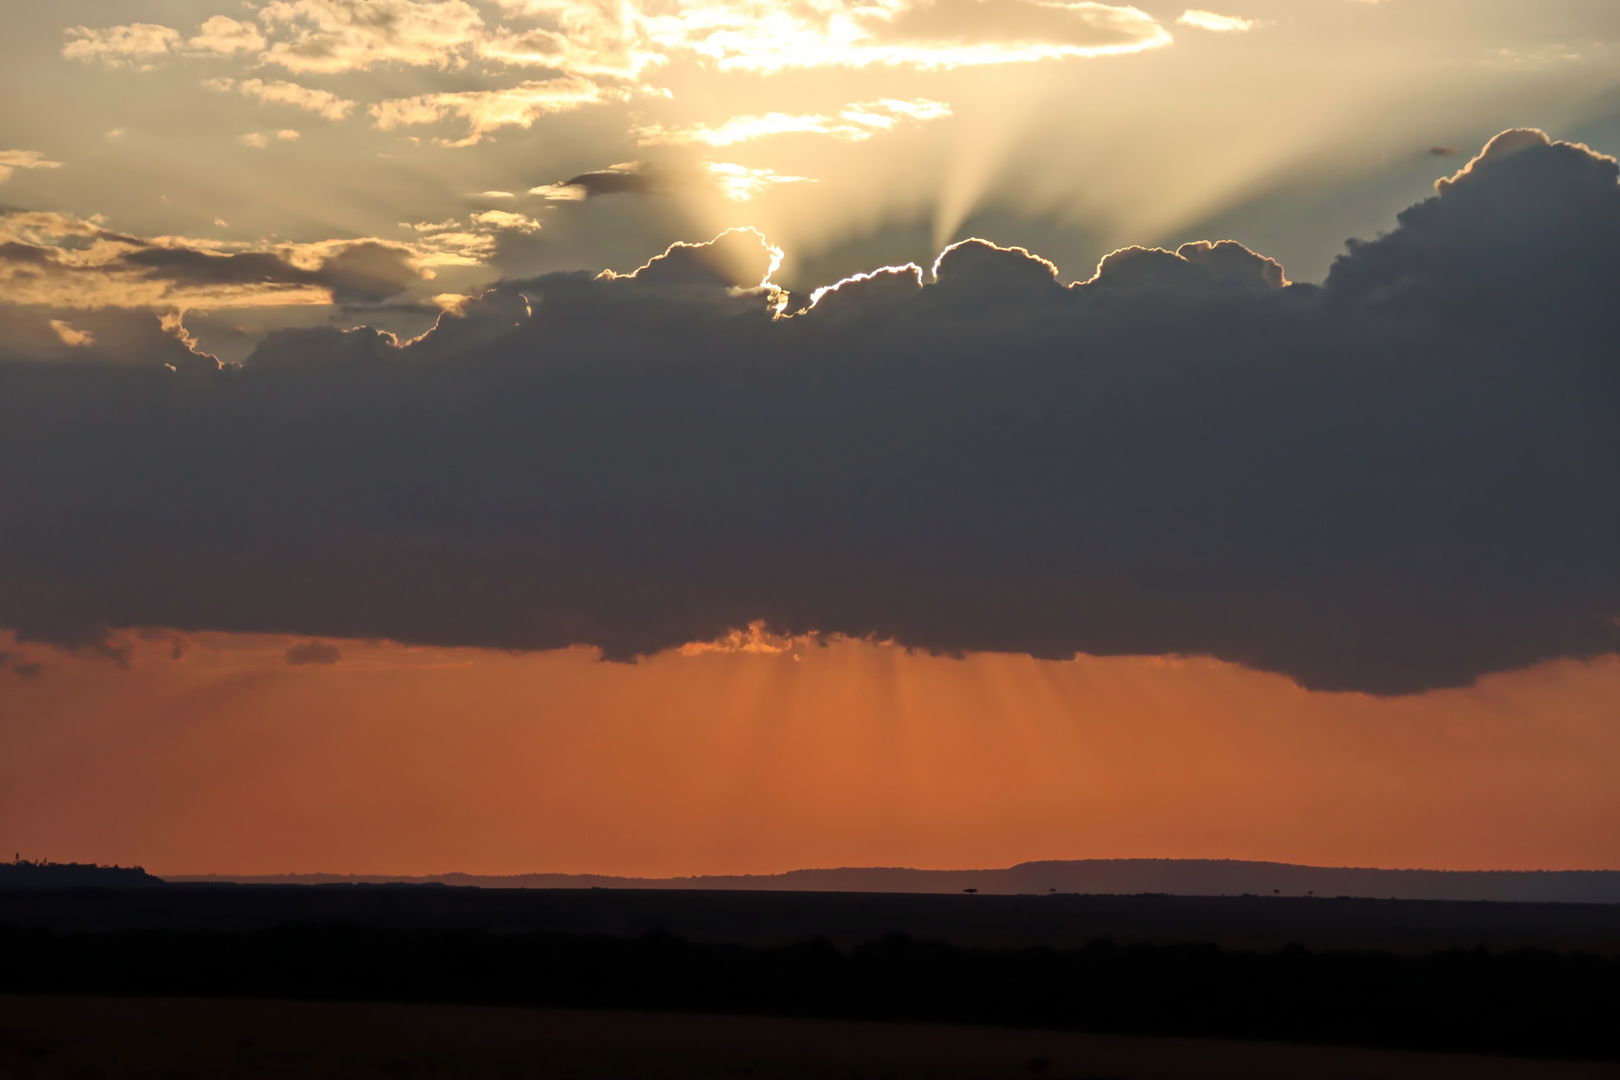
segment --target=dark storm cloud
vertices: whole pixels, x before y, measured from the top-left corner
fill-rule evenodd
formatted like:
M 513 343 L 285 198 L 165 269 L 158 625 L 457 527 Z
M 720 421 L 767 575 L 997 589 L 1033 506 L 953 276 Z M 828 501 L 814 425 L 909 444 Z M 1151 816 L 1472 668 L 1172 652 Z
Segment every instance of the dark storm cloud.
M 575 190 L 586 198 L 617 194 L 649 194 L 666 192 L 675 187 L 694 186 L 698 178 L 695 172 L 690 174 L 680 173 L 648 163 L 633 162 L 577 175 L 554 187 Z
M 0 671 L 9 670 L 15 675 L 25 678 L 31 678 L 39 675 L 43 669 L 40 663 L 28 660 L 25 656 L 12 651 L 0 650 Z
M 699 167 L 687 164 L 662 164 L 655 162 L 631 161 L 580 174 L 564 181 L 531 189 L 530 193 L 540 195 L 550 200 L 582 200 L 614 195 L 658 195 L 680 190 L 716 186 L 715 176 Z
M 419 276 L 411 265 L 412 253 L 404 248 L 371 240 L 343 246 L 312 268 L 299 267 L 275 252 L 220 254 L 180 247 L 146 247 L 122 256 L 122 264 L 179 286 L 200 287 L 231 285 L 311 285 L 329 290 L 336 304 L 379 303 L 404 292 Z
M 754 287 L 774 257 L 752 233 L 676 249 L 629 277 L 559 274 L 503 285 L 404 349 L 374 331 L 282 331 L 236 371 L 197 375 L 137 365 L 0 364 L 0 621 L 32 639 L 110 648 L 106 627 L 152 625 L 521 648 L 590 643 L 625 659 L 765 619 L 777 631 L 875 636 L 941 652 L 1206 654 L 1289 675 L 1307 686 L 1398 693 L 1467 683 L 1483 672 L 1616 650 L 1620 609 L 1620 358 L 1620 192 L 1614 160 L 1513 132 L 1375 241 L 1353 244 L 1321 287 L 1287 284 L 1281 267 L 1233 243 L 1116 252 L 1074 287 L 1029 253 L 972 242 L 948 250 L 930 274 L 904 267 L 845 282 L 799 316 L 772 319 L 781 294 Z

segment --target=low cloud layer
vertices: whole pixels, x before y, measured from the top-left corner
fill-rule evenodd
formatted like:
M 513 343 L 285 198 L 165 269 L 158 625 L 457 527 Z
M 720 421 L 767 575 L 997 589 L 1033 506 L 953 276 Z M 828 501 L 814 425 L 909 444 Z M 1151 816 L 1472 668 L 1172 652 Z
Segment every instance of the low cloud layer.
M 453 219 L 425 230 L 408 242 L 371 238 L 306 242 L 229 243 L 177 236 L 139 237 L 108 228 L 105 219 L 49 212 L 0 210 L 0 296 L 5 304 L 45 309 L 145 308 L 169 312 L 336 304 L 375 305 L 398 297 L 434 273 L 433 267 L 477 266 L 494 251 L 497 233 L 508 228 L 531 232 L 538 224 L 518 214 L 475 214 L 466 228 Z M 260 132 L 239 137 L 245 146 L 268 147 L 271 135 Z M 275 131 L 277 141 L 296 141 L 300 136 L 295 129 Z
M 1379 239 L 1352 244 L 1322 286 L 1288 284 L 1283 268 L 1233 242 L 1117 252 L 1074 286 L 1044 259 L 975 241 L 951 247 L 931 270 L 889 267 L 810 296 L 788 297 L 767 283 L 780 256 L 751 231 L 672 249 L 631 275 L 558 274 L 506 284 L 447 313 L 432 332 L 406 346 L 370 329 L 273 333 L 239 371 L 168 370 L 158 356 L 115 363 L 118 328 L 86 318 L 39 334 L 41 352 L 0 363 L 0 623 L 33 640 L 116 653 L 116 627 L 163 626 L 526 649 L 589 643 L 620 659 L 723 636 L 762 619 L 764 633 L 870 636 L 941 652 L 1206 654 L 1291 676 L 1308 687 L 1394 694 L 1468 683 L 1485 672 L 1620 649 L 1620 448 L 1616 286 L 1620 284 L 1620 170 L 1613 159 L 1527 131 L 1504 134 Z
M 265 104 L 283 105 L 318 114 L 334 122 L 344 120 L 356 105 L 353 101 L 341 99 L 331 92 L 313 89 L 285 81 L 266 81 L 254 78 L 237 81 L 227 78 L 208 80 L 204 85 L 209 89 L 221 92 L 237 91 L 245 96 Z

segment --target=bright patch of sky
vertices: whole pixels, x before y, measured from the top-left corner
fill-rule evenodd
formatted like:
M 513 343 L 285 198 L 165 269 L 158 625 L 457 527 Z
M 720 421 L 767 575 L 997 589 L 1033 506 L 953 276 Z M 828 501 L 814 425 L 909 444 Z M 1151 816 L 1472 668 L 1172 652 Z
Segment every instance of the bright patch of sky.
M 28 4 L 9 14 L 0 63 L 29 106 L 0 111 L 0 177 L 10 209 L 99 226 L 101 235 L 45 238 L 78 264 L 108 268 L 86 294 L 113 302 L 192 310 L 333 305 L 333 292 L 312 278 L 258 290 L 156 286 L 119 273 L 118 238 L 216 252 L 332 252 L 367 240 L 396 251 L 413 270 L 402 294 L 371 313 L 332 309 L 333 320 L 417 327 L 435 296 L 472 294 L 494 279 L 561 269 L 633 268 L 674 239 L 701 240 L 731 226 L 756 225 L 787 252 L 778 280 L 803 291 L 883 264 L 929 263 L 941 244 L 975 231 L 1052 256 L 1066 279 L 1084 278 L 1114 246 L 1234 237 L 1282 261 L 1296 280 L 1318 279 L 1347 236 L 1376 233 L 1448 168 L 1430 148 L 1474 150 L 1499 129 L 1525 125 L 1620 150 L 1620 7 L 1606 0 L 1387 0 L 1251 0 L 1208 8 L 1079 0 L 620 0 L 108 0 L 91 8 Z M 400 222 L 455 222 L 432 233 L 400 228 Z M 57 294 L 49 275 L 28 288 Z

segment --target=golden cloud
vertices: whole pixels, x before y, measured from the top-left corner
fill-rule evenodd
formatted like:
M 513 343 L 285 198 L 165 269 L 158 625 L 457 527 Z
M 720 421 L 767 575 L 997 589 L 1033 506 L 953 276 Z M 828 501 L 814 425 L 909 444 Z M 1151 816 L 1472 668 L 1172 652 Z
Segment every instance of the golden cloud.
M 485 26 L 477 11 L 463 0 L 424 2 L 420 0 L 276 0 L 264 7 L 259 15 L 267 26 L 285 28 L 292 38 L 274 43 L 263 58 L 294 72 L 338 73 L 389 64 L 459 68 L 465 64 L 464 51 L 479 39 Z
M 346 118 L 355 106 L 355 102 L 340 98 L 331 92 L 309 88 L 287 81 L 267 82 L 257 78 L 238 81 L 228 78 L 216 78 L 203 83 L 206 88 L 220 92 L 236 91 L 261 103 L 287 105 L 317 114 L 329 120 L 340 121 Z
M 187 47 L 192 50 L 211 53 L 224 54 L 256 52 L 265 48 L 266 40 L 252 22 L 236 20 L 224 15 L 217 15 L 205 20 L 198 33 L 187 42 Z
M 62 50 L 62 57 L 84 61 L 98 61 L 110 66 L 133 65 L 151 67 L 151 60 L 179 49 L 181 37 L 178 31 L 162 25 L 146 23 L 135 23 L 94 30 L 83 26 L 69 28 L 66 32 L 71 39 Z
M 532 188 L 529 193 L 550 201 L 574 202 L 605 195 L 649 195 L 696 189 L 716 190 L 733 201 L 747 201 L 775 185 L 817 182 L 812 178 L 780 174 L 768 168 L 755 168 L 727 162 L 700 161 L 692 165 L 670 166 L 647 162 L 633 161 L 578 175 L 568 180 Z
M 385 101 L 367 109 L 379 130 L 393 130 L 399 127 L 434 123 L 454 117 L 466 120 L 469 128 L 467 137 L 444 144 L 450 146 L 465 146 L 477 143 L 487 134 L 503 126 L 529 127 L 542 115 L 573 110 L 587 105 L 627 99 L 629 91 L 605 86 L 579 76 L 566 76 L 541 81 L 529 81 L 509 89 L 439 93 Z
M 0 150 L 0 183 L 6 182 L 16 169 L 52 169 L 60 167 L 62 163 L 45 159 L 39 151 Z
M 1223 15 L 1200 9 L 1188 9 L 1176 20 L 1179 25 L 1187 25 L 1214 32 L 1241 32 L 1250 30 L 1261 24 L 1260 20 L 1247 19 L 1235 16 Z
M 335 302 L 377 302 L 402 293 L 438 265 L 480 265 L 480 259 L 437 237 L 412 244 L 374 238 L 252 245 L 169 236 L 142 238 L 107 230 L 104 220 L 47 212 L 0 213 L 0 292 L 9 304 L 71 309 L 134 308 L 174 311 L 323 305 Z
M 709 60 L 721 68 L 766 72 L 805 67 L 859 67 L 877 64 L 938 68 L 1132 52 L 1169 44 L 1170 36 L 1152 17 L 1137 9 L 1081 0 L 922 0 L 690 0 L 656 3 L 648 0 L 498 0 L 508 14 L 539 20 L 543 26 L 518 33 L 500 29 L 480 47 L 484 56 L 510 63 L 532 63 L 570 71 L 638 78 L 646 68 L 679 53 Z

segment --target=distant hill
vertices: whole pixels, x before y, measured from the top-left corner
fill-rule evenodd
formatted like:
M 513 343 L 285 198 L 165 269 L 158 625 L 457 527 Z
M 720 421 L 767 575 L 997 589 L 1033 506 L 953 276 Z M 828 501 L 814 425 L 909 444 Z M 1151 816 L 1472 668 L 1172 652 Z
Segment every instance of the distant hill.
M 163 886 L 165 880 L 146 873 L 141 867 L 99 866 L 94 864 L 34 862 L 20 861 L 0 864 L 0 889 L 59 888 L 113 888 L 120 889 Z
M 775 875 L 734 875 L 667 878 L 632 878 L 595 875 L 545 874 L 486 876 L 455 873 L 425 876 L 311 874 L 255 876 L 170 876 L 166 881 L 268 884 L 431 884 L 493 888 L 580 889 L 588 888 L 801 891 L 810 892 L 957 893 L 970 889 L 985 894 L 1073 893 L 1134 895 L 1148 893 L 1191 896 L 1286 895 L 1344 896 L 1420 900 L 1471 900 L 1596 903 L 1620 903 L 1620 871 L 1454 871 L 1316 867 L 1282 863 L 1227 860 L 1120 859 L 1027 862 L 1005 869 L 967 870 L 922 870 L 902 868 L 849 868 L 797 870 Z

